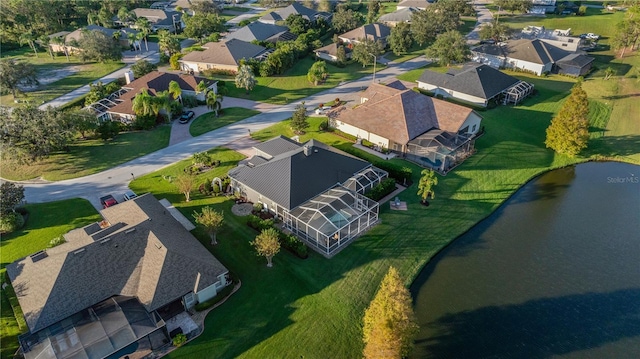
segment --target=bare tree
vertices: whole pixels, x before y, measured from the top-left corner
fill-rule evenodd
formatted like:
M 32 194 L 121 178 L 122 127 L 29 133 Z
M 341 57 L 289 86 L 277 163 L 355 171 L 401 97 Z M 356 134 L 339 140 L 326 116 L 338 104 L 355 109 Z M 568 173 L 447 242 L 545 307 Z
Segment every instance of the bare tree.
M 195 178 L 190 175 L 185 174 L 177 177 L 175 181 L 175 184 L 180 193 L 185 194 L 186 202 L 190 202 L 190 194 L 193 189 L 195 185 Z

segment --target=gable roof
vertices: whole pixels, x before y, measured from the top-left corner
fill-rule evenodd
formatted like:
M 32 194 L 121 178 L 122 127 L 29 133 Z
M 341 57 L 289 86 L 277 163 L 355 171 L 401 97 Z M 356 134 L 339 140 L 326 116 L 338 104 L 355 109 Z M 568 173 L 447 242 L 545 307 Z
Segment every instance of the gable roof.
M 398 82 L 387 85 L 373 84 L 363 93 L 362 97 L 368 100 L 362 104 L 350 109 L 342 108 L 330 114 L 332 118 L 391 140 L 400 144 L 405 144 L 431 129 L 439 129 L 449 132 L 458 132 L 461 126 L 473 111 L 469 108 L 433 98 L 408 89 Z
M 391 30 L 388 26 L 379 23 L 375 23 L 371 24 L 364 25 L 356 29 L 350 31 L 339 36 L 340 38 L 344 38 L 352 41 L 356 40 L 366 39 L 376 41 L 381 39 L 384 43 L 390 34 Z
M 132 108 L 132 102 L 136 95 L 139 94 L 141 89 L 148 89 L 148 93 L 155 96 L 158 92 L 167 91 L 171 81 L 176 81 L 183 91 L 192 91 L 196 92 L 198 84 L 202 81 L 209 87 L 217 82 L 209 79 L 188 74 L 184 74 L 168 73 L 156 71 L 151 72 L 121 87 L 130 90 L 118 97 L 118 104 L 110 108 L 107 112 L 122 114 L 135 114 Z
M 270 21 L 284 21 L 291 15 L 301 15 L 305 19 L 311 21 L 315 21 L 317 17 L 326 17 L 331 15 L 323 12 L 319 12 L 313 9 L 308 8 L 304 6 L 298 2 L 293 2 L 292 4 L 282 9 L 270 12 L 259 19 L 259 20 Z
M 398 7 L 402 7 L 406 8 L 409 7 L 413 7 L 418 9 L 423 10 L 430 6 L 432 1 L 424 0 L 404 0 L 400 2 L 399 2 L 397 6 Z
M 487 44 L 474 48 L 473 51 L 497 56 L 502 56 L 516 59 L 538 64 L 546 64 L 557 61 L 571 53 L 554 46 L 540 39 L 521 39 L 517 40 L 509 40 L 503 43 L 495 44 Z
M 142 17 L 147 18 L 152 25 L 174 25 L 174 15 L 176 22 L 180 21 L 182 16 L 182 12 L 173 11 L 169 11 L 161 9 L 141 8 L 137 8 L 133 10 L 137 18 L 138 17 Z
M 519 82 L 517 78 L 504 73 L 487 65 L 471 63 L 466 65 L 459 71 L 450 70 L 446 73 L 440 73 L 426 69 L 417 81 L 424 83 L 485 99 L 493 98 L 504 90 Z
M 296 38 L 296 36 L 288 31 L 287 27 L 271 24 L 260 22 L 253 22 L 226 36 L 227 41 L 231 39 L 236 39 L 248 42 L 256 40 L 261 41 L 268 40 L 272 38 L 284 40 L 292 40 Z
M 302 147 L 302 144 L 282 135 L 281 135 L 270 140 L 258 144 L 253 148 L 265 154 L 269 157 L 272 158 L 276 156 Z
M 240 165 L 229 172 L 229 177 L 245 185 L 281 206 L 290 210 L 338 184 L 344 182 L 358 172 L 370 166 L 368 162 L 348 154 L 315 140 L 311 140 L 290 151 L 278 154 L 267 161 L 260 161 L 252 167 L 244 165 Z
M 222 65 L 238 66 L 239 61 L 244 58 L 248 59 L 256 57 L 265 52 L 267 48 L 237 39 L 231 39 L 224 42 L 210 42 L 203 45 L 204 51 L 194 51 L 185 55 L 180 61 L 187 61 L 199 63 L 206 63 Z
M 391 13 L 386 14 L 379 17 L 378 22 L 407 22 L 411 21 L 412 15 L 416 12 L 421 10 L 415 7 L 408 7 L 396 11 Z
M 65 42 L 68 43 L 74 40 L 78 41 L 81 39 L 83 30 L 96 31 L 102 32 L 109 38 L 113 37 L 113 34 L 117 32 L 121 33 L 121 39 L 126 39 L 129 33 L 136 34 L 139 32 L 130 28 L 114 29 L 106 28 L 101 26 L 95 25 L 89 25 L 85 27 L 77 29 L 72 32 L 68 33 L 65 37 Z
M 153 311 L 192 291 L 197 292 L 217 282 L 228 270 L 212 255 L 149 193 L 100 211 L 111 226 L 97 232 L 90 226 L 71 231 L 64 236 L 68 243 L 46 250 L 47 257 L 35 262 L 29 257 L 18 260 L 6 267 L 16 292 L 27 323 L 32 333 L 42 329 L 88 307 L 115 295 L 133 296 L 138 298 L 147 311 Z
M 323 53 L 334 56 L 337 56 L 338 44 L 336 43 L 332 43 L 330 44 L 322 47 L 315 50 L 313 51 L 316 53 Z M 348 53 L 353 52 L 351 51 L 353 50 L 348 47 L 349 46 L 339 45 L 342 46 L 345 51 L 345 55 Z

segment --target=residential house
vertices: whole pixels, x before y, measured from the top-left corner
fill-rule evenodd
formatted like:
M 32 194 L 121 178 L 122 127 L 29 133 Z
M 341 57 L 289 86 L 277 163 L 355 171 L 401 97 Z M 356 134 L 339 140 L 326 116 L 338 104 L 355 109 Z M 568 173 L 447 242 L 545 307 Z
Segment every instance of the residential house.
M 150 23 L 152 31 L 155 32 L 159 30 L 166 30 L 174 34 L 178 30 L 184 28 L 184 24 L 182 21 L 182 13 L 175 11 L 169 11 L 162 9 L 141 8 L 137 8 L 133 10 L 137 18 L 146 18 Z
M 112 38 L 118 37 L 118 40 L 121 46 L 128 48 L 130 45 L 128 37 L 129 33 L 135 35 L 139 32 L 132 29 L 125 28 L 119 29 L 111 29 L 96 25 L 89 25 L 85 27 L 77 29 L 72 32 L 59 32 L 48 36 L 51 38 L 64 37 L 64 44 L 59 44 L 51 43 L 50 46 L 53 52 L 63 52 L 76 53 L 82 50 L 78 47 L 78 43 L 82 37 L 83 31 L 96 31 L 104 33 L 107 37 Z
M 433 0 L 404 0 L 399 2 L 397 6 L 397 10 L 400 10 L 410 8 L 415 8 L 420 10 L 424 10 L 434 2 Z
M 156 349 L 167 344 L 171 340 L 166 322 L 172 314 L 164 309 L 178 307 L 181 312 L 216 296 L 218 292 L 229 284 L 228 271 L 152 194 L 145 194 L 134 199 L 102 210 L 103 221 L 71 231 L 64 235 L 66 243 L 36 253 L 7 265 L 7 271 L 30 332 L 19 337 L 25 359 L 44 358 L 107 358 L 122 350 Z
M 549 13 L 554 13 L 556 10 L 556 0 L 532 0 L 533 5 L 529 12 L 531 14 L 543 15 Z
M 407 7 L 396 11 L 380 16 L 378 20 L 381 23 L 391 27 L 395 26 L 399 23 L 411 23 L 412 15 L 416 12 L 421 10 L 414 7 Z
M 315 140 L 311 140 L 303 144 L 281 136 L 255 146 L 255 155 L 230 171 L 231 185 L 235 192 L 239 193 L 249 201 L 255 203 L 262 203 L 264 208 L 280 217 L 284 227 L 305 241 L 311 248 L 328 257 L 334 255 L 378 222 L 379 204 L 362 194 L 380 183 L 388 174 L 365 161 Z
M 561 74 L 576 77 L 583 76 L 587 74 L 591 71 L 595 58 L 583 54 L 575 53 L 567 56 L 556 62 L 557 73 Z
M 271 24 L 259 22 L 253 22 L 235 31 L 230 33 L 225 37 L 226 41 L 233 39 L 235 39 L 247 42 L 258 41 L 265 41 L 275 43 L 282 41 L 288 41 L 295 40 L 297 36 L 289 31 L 288 27 Z
M 386 48 L 387 42 L 387 38 L 390 36 L 391 30 L 388 26 L 378 23 L 373 24 L 367 24 L 343 34 L 339 35 L 339 39 L 346 44 L 352 44 L 354 45 L 364 40 L 364 39 L 369 40 L 376 41 L 380 40 Z
M 206 50 L 202 51 L 194 51 L 187 54 L 179 60 L 182 70 L 192 73 L 211 69 L 224 70 L 236 73 L 241 59 L 255 59 L 262 60 L 272 51 L 264 47 L 240 40 L 236 39 L 231 39 L 224 42 L 210 42 L 202 46 Z
M 169 85 L 172 81 L 176 81 L 179 85 L 182 91 L 182 96 L 195 96 L 198 100 L 205 101 L 205 92 L 212 91 L 217 92 L 217 81 L 212 80 L 188 74 L 165 73 L 157 71 L 154 71 L 126 84 L 117 92 L 108 97 L 88 106 L 88 108 L 92 109 L 99 118 L 106 120 L 120 121 L 124 123 L 130 123 L 135 120 L 136 115 L 133 109 L 133 99 L 145 88 L 150 95 L 154 96 L 158 93 L 169 89 Z M 197 90 L 198 84 L 203 81 L 206 86 L 206 90 L 202 92 Z
M 427 96 L 411 90 L 398 80 L 387 85 L 371 84 L 363 94 L 360 104 L 352 108 L 341 107 L 329 113 L 330 125 L 341 131 L 372 143 L 378 148 L 387 149 L 422 166 L 432 168 L 444 174 L 473 153 L 476 136 L 480 133 L 481 116 L 469 108 Z
M 509 40 L 503 43 L 493 44 L 486 44 L 472 49 L 473 60 L 497 68 L 512 68 L 529 72 L 539 75 L 557 70 L 556 63 L 565 58 L 576 53 L 554 45 L 553 41 L 542 39 L 521 39 L 517 40 Z M 588 72 L 591 67 L 591 62 L 585 62 L 583 67 L 579 72 Z
M 441 96 L 447 98 L 451 97 L 478 106 L 486 107 L 490 101 L 509 99 L 510 94 L 516 95 L 513 102 L 518 103 L 532 92 L 534 87 L 487 65 L 475 63 L 465 64 L 462 69 L 451 69 L 446 73 L 437 72 L 426 69 L 417 81 L 418 88 L 426 90 L 437 96 Z M 521 87 L 525 92 L 518 92 Z
M 338 62 L 338 58 L 337 54 L 338 50 L 338 47 L 342 47 L 345 52 L 345 58 L 350 59 L 352 55 L 352 50 L 347 46 L 340 44 L 332 43 L 328 45 L 314 50 L 315 55 L 319 58 L 327 61 L 334 62 Z
M 330 22 L 332 15 L 331 13 L 317 11 L 306 7 L 297 1 L 286 7 L 270 12 L 258 19 L 259 22 L 274 24 L 285 21 L 291 15 L 301 15 L 305 19 L 309 21 L 314 22 L 321 19 L 327 22 Z
M 189 15 L 193 15 L 196 13 L 193 9 L 193 5 L 199 3 L 207 3 L 218 8 L 221 12 L 223 10 L 225 5 L 224 1 L 218 0 L 176 0 L 172 5 L 174 9 L 180 8 L 181 10 L 185 12 Z

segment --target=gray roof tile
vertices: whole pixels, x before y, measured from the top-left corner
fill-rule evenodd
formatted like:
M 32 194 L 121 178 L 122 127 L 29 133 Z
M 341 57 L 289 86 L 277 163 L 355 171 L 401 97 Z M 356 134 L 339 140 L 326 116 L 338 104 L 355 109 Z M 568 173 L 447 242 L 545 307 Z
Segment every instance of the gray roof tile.
M 475 64 L 467 64 L 461 71 L 450 71 L 447 73 L 440 73 L 426 69 L 417 81 L 420 82 L 459 92 L 486 99 L 492 98 L 500 93 L 504 90 L 519 82 L 519 80 L 487 65 Z
M 265 52 L 266 48 L 258 45 L 236 39 L 230 39 L 229 41 L 221 42 L 210 42 L 204 45 L 203 44 L 204 51 L 194 51 L 185 55 L 181 60 L 182 61 L 227 65 L 237 66 L 240 60 L 244 58 L 249 59 L 256 57 Z

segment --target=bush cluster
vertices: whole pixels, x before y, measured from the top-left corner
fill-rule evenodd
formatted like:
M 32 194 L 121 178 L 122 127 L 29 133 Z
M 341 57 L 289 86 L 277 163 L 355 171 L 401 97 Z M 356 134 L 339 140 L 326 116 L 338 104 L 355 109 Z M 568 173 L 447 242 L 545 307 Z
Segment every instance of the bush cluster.
M 395 190 L 396 181 L 392 178 L 387 178 L 367 192 L 364 195 L 372 200 L 377 201 L 383 198 Z
M 207 78 L 212 78 L 216 76 L 214 75 L 218 75 L 235 76 L 238 72 L 234 70 L 221 69 L 217 69 L 213 68 L 214 69 L 208 69 L 201 72 L 202 75 Z
M 279 229 L 274 227 L 274 220 L 272 219 L 263 220 L 254 215 L 250 215 L 247 222 L 248 226 L 260 232 L 263 230 L 270 228 L 275 228 L 278 233 L 279 240 L 282 247 L 299 257 L 304 259 L 308 257 L 308 247 L 299 238 L 294 235 L 286 234 Z
M 20 213 L 9 212 L 1 216 L 0 221 L 0 233 L 10 233 L 15 231 L 23 227 L 24 223 L 24 218 Z
M 60 245 L 66 242 L 65 238 L 61 235 L 52 239 L 49 243 L 49 247 L 52 248 L 56 246 Z
M 179 347 L 186 343 L 187 339 L 186 335 L 182 334 L 184 333 L 179 333 L 173 338 L 172 343 L 175 347 Z

